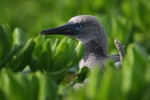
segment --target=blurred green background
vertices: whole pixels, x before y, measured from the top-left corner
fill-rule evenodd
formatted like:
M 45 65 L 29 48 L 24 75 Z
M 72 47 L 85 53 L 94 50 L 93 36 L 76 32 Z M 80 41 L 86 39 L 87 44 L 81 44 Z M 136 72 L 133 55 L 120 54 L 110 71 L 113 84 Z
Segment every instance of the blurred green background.
M 0 0 L 0 96 L 0 100 L 71 100 L 112 100 L 112 98 L 115 100 L 150 100 L 150 27 L 150 0 L 77 0 L 8 0 Z M 64 81 L 63 79 L 71 79 L 65 76 L 70 72 L 72 67 L 77 65 L 83 53 L 83 49 L 81 45 L 75 52 L 76 43 L 75 39 L 71 39 L 64 36 L 39 36 L 39 33 L 44 29 L 60 26 L 68 21 L 72 17 L 78 15 L 82 15 L 84 14 L 93 15 L 97 17 L 104 27 L 108 37 L 109 47 L 109 54 L 116 54 L 118 52 L 114 44 L 114 39 L 118 39 L 125 47 L 126 55 L 123 61 L 123 69 L 119 70 L 115 67 L 113 62 L 109 61 L 106 65 L 106 68 L 104 72 L 96 69 L 90 72 L 85 67 L 78 72 L 79 76 L 75 77 L 73 81 L 75 83 L 83 82 L 85 77 L 89 78 L 90 82 L 86 85 L 82 86 L 76 91 L 70 83 Z M 26 72 L 26 68 L 30 67 L 31 72 Z

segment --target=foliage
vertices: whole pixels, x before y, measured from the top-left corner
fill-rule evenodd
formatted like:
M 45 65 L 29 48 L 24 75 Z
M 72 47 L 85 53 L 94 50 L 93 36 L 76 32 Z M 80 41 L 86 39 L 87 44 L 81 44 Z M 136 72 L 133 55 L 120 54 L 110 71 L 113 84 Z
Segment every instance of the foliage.
M 2 94 L 1 92 L 1 94 L 3 98 L 3 100 L 37 100 L 35 99 L 42 100 L 52 99 L 54 100 L 58 99 L 57 89 L 57 85 L 55 81 L 51 78 L 44 74 L 39 72 L 29 74 L 17 73 L 13 73 L 10 71 L 2 70 L 0 74 L 1 76 L 1 80 L 0 85 Z
M 69 93 L 64 100 L 78 100 L 76 99 L 83 100 L 149 100 L 150 98 L 149 94 L 150 92 L 150 73 L 149 75 L 150 69 L 150 64 L 148 60 L 148 57 L 146 53 L 139 45 L 135 44 L 130 44 L 128 48 L 126 56 L 123 63 L 123 68 L 122 70 L 118 70 L 114 65 L 112 62 L 108 62 L 106 67 L 105 72 L 95 69 L 91 72 L 89 77 L 89 81 L 85 86 L 81 88 L 77 91 L 72 90 L 71 93 L 69 90 Z
M 65 0 L 45 1 L 39 0 L 35 1 L 25 0 L 27 1 L 16 0 L 12 1 L 2 0 L 0 2 L 0 20 L 4 20 L 0 22 L 0 100 L 50 100 L 100 100 L 124 100 L 149 100 L 150 98 L 150 48 L 150 29 L 149 31 L 150 23 L 149 17 L 150 11 L 148 0 L 137 0 L 133 1 L 129 0 L 124 1 L 122 0 L 114 0 L 116 1 L 108 0 L 107 2 L 103 0 L 91 0 L 71 1 Z M 69 18 L 79 14 L 91 14 L 96 16 L 101 22 L 106 30 L 108 36 L 109 48 L 109 53 L 111 54 L 118 53 L 114 45 L 113 40 L 117 38 L 125 45 L 126 55 L 123 61 L 123 68 L 120 70 L 115 67 L 112 61 L 108 61 L 105 67 L 105 70 L 95 69 L 91 71 L 85 67 L 78 71 L 78 64 L 83 55 L 84 51 L 82 44 L 77 47 L 78 42 L 67 37 L 57 36 L 38 36 L 39 32 L 47 27 L 51 27 L 58 26 L 66 22 Z M 17 25 L 21 28 L 16 28 Z M 9 25 L 4 22 L 5 20 Z

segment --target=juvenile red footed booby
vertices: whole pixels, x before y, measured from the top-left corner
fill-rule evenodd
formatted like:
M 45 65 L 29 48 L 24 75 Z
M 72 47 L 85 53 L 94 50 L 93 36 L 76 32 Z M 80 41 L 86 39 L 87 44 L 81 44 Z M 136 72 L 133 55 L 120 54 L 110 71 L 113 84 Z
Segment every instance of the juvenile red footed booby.
M 119 55 L 108 55 L 108 46 L 107 37 L 105 32 L 104 29 L 101 24 L 96 17 L 89 15 L 80 15 L 72 18 L 66 24 L 62 26 L 50 29 L 44 30 L 41 33 L 41 35 L 44 35 L 57 34 L 69 36 L 75 38 L 80 41 L 80 42 L 84 44 L 85 48 L 85 51 L 84 56 L 80 62 L 80 68 L 83 68 L 81 67 L 86 66 L 90 68 L 91 69 L 96 66 L 104 66 L 107 59 L 114 59 L 114 60 L 118 65 L 118 62 L 120 67 L 120 59 Z

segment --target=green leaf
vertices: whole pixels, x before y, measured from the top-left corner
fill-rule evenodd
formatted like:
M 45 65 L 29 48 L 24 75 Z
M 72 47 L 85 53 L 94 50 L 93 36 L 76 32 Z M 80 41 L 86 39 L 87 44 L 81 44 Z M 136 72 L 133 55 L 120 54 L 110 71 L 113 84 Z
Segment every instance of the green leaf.
M 16 54 L 14 58 L 7 66 L 9 68 L 10 68 L 15 71 L 22 71 L 25 67 L 26 66 L 28 65 L 31 58 L 32 51 L 34 50 L 35 43 L 33 38 L 29 39 L 23 48 Z
M 19 28 L 15 28 L 13 34 L 13 43 L 14 47 L 16 45 L 24 45 L 25 43 L 25 35 L 21 29 Z
M 0 24 L 0 63 L 3 61 L 10 51 L 12 43 L 12 34 L 11 36 L 12 33 L 9 28 L 7 24 L 1 23 Z
M 26 86 L 29 86 L 26 81 L 28 80 L 24 79 L 26 77 L 20 76 L 18 73 L 15 77 L 13 74 L 9 73 L 3 73 L 3 86 L 4 92 L 5 92 L 9 99 L 10 100 L 31 100 L 30 92 L 29 88 L 30 90 L 30 88 Z M 17 75 L 17 79 L 16 77 Z
M 125 95 L 126 97 L 127 95 L 128 99 L 138 99 L 142 98 L 142 95 L 145 94 L 141 91 L 145 91 L 146 87 L 145 74 L 148 62 L 148 57 L 145 51 L 142 47 L 137 44 L 130 44 L 127 50 L 127 54 L 124 61 L 123 78 L 123 86 L 122 88 Z
M 39 83 L 39 89 L 38 100 L 48 100 L 52 99 L 53 100 L 57 100 L 58 99 L 57 90 L 57 86 L 55 82 L 49 77 L 40 73 L 37 73 L 37 76 L 39 80 L 40 85 Z

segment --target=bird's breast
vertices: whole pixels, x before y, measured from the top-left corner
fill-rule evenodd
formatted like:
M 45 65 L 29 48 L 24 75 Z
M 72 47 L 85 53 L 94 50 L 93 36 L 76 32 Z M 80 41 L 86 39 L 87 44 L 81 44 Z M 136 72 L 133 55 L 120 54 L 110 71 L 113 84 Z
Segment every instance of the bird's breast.
M 103 57 L 91 56 L 84 56 L 83 59 L 81 59 L 79 66 L 80 68 L 84 67 L 88 67 L 88 68 L 92 69 L 96 67 L 104 67 L 104 65 L 106 61 L 107 58 Z

